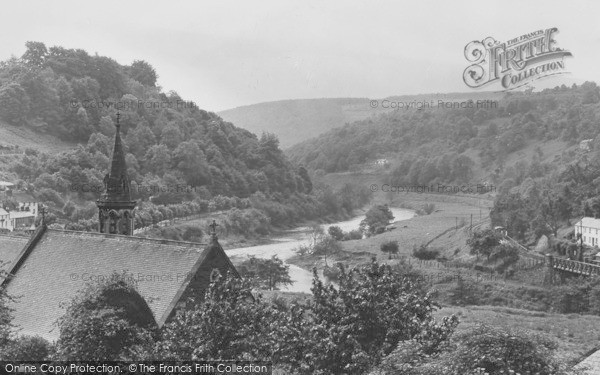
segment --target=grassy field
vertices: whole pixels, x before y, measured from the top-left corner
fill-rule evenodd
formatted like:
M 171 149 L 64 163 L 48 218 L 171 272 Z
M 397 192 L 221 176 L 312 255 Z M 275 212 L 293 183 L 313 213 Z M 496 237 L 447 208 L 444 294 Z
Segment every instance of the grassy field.
M 0 145 L 7 146 L 17 146 L 22 150 L 29 148 L 35 149 L 41 152 L 54 153 L 63 151 L 77 147 L 76 143 L 65 141 L 54 136 L 38 132 L 30 128 L 10 125 L 0 121 Z
M 441 255 L 449 259 L 473 259 L 468 253 L 466 243 L 472 216 L 474 229 L 489 226 L 488 214 L 492 203 L 488 197 L 482 197 L 460 196 L 436 194 L 414 194 L 394 195 L 390 201 L 389 197 L 375 195 L 373 204 L 380 203 L 387 203 L 394 207 L 402 207 L 418 209 L 426 203 L 433 203 L 436 211 L 428 215 L 417 216 L 407 221 L 400 221 L 393 224 L 396 228 L 382 234 L 363 239 L 340 242 L 342 251 L 334 255 L 330 260 L 334 262 L 342 262 L 351 266 L 367 262 L 374 256 L 381 261 L 387 261 L 388 256 L 380 251 L 381 244 L 388 241 L 397 241 L 399 245 L 399 257 L 410 257 L 414 247 L 429 243 L 431 247 L 439 247 L 442 251 Z M 319 257 L 303 256 L 290 259 L 290 263 L 309 269 L 315 266 L 319 268 L 323 266 L 323 259 Z M 431 264 L 431 268 L 437 270 L 437 264 Z

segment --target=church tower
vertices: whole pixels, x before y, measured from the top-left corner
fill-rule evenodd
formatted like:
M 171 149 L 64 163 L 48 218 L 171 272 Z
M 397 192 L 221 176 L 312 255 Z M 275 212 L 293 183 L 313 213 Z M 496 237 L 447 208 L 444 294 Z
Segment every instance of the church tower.
M 125 161 L 125 155 L 122 148 L 120 133 L 119 113 L 117 113 L 116 134 L 110 169 L 109 173 L 104 177 L 104 181 L 105 192 L 96 203 L 99 209 L 99 233 L 105 233 L 112 234 L 133 235 L 134 223 L 134 210 L 136 202 L 131 199 L 130 188 L 130 182 L 127 175 L 127 169 Z

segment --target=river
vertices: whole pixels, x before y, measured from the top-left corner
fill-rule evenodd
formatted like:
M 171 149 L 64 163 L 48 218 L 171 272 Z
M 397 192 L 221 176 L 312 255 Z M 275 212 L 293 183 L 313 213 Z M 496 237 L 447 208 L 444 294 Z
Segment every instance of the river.
M 285 262 L 288 259 L 296 254 L 295 251 L 298 247 L 309 243 L 308 227 L 300 227 L 285 232 L 288 234 L 272 239 L 278 243 L 225 250 L 228 256 L 235 261 L 244 259 L 248 256 L 255 256 L 258 258 L 270 258 L 275 255 Z M 310 293 L 310 289 L 312 285 L 312 272 L 291 264 L 289 264 L 289 270 L 290 278 L 295 282 L 290 286 L 280 288 L 283 291 Z M 348 220 L 334 223 L 324 224 L 322 226 L 326 233 L 330 226 L 339 226 L 343 231 L 347 232 L 351 230 L 358 229 L 360 222 L 365 218 L 364 214 Z M 408 220 L 416 215 L 412 210 L 391 207 L 390 209 L 394 216 L 394 222 L 399 221 Z

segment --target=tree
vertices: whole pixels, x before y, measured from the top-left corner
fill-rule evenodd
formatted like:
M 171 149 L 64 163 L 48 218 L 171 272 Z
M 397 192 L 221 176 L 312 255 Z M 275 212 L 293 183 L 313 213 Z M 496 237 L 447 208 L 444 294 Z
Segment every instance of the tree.
M 385 228 L 394 217 L 392 213 L 387 205 L 377 205 L 370 208 L 365 215 L 365 219 L 361 221 L 360 226 L 361 231 L 369 235 L 381 233 L 385 230 Z
M 30 110 L 30 99 L 24 89 L 19 83 L 12 82 L 0 85 L 0 118 L 15 125 L 21 125 L 25 120 Z
M 319 241 L 313 246 L 312 250 L 312 254 L 318 256 L 323 255 L 326 267 L 327 265 L 327 256 L 333 254 L 337 253 L 341 250 L 341 246 L 337 240 L 331 236 L 326 235 L 321 237 Z
M 430 295 L 411 281 L 387 265 L 380 265 L 374 259 L 370 264 L 350 270 L 341 268 L 337 287 L 324 285 L 315 274 L 312 290 L 313 300 L 308 307 L 313 320 L 311 327 L 306 334 L 304 351 L 300 365 L 300 374 L 311 374 L 315 373 L 328 374 L 364 373 L 383 358 L 394 350 L 400 342 L 412 339 L 422 344 L 428 354 L 436 353 L 440 349 L 440 345 L 448 339 L 458 323 L 458 319 L 454 316 L 444 319 L 439 323 L 434 320 L 432 313 L 437 307 Z
M 313 249 L 322 238 L 324 235 L 324 230 L 322 226 L 318 224 L 315 224 L 310 227 L 310 232 L 309 234 L 310 238 L 310 242 L 309 247 Z
M 397 241 L 389 241 L 382 243 L 380 246 L 380 250 L 385 253 L 389 253 L 388 254 L 390 260 L 392 258 L 392 254 L 397 254 L 399 249 L 399 246 Z
M 479 256 L 480 255 L 486 256 L 488 260 L 493 251 L 496 246 L 500 245 L 501 235 L 495 231 L 491 229 L 485 229 L 487 230 L 478 231 L 474 232 L 471 237 L 467 241 L 467 245 L 469 245 L 471 254 Z
M 52 350 L 51 344 L 43 338 L 38 336 L 20 336 L 10 341 L 11 342 L 4 348 L 0 348 L 0 360 L 4 360 L 39 361 L 48 360 Z
M 470 179 L 472 175 L 472 170 L 474 163 L 472 159 L 465 155 L 460 155 L 453 159 L 452 164 L 452 174 L 455 180 L 467 184 Z
M 41 67 L 44 63 L 48 53 L 48 51 L 44 43 L 38 42 L 29 41 L 25 43 L 26 47 L 26 51 L 22 57 L 26 64 L 32 66 L 37 67 Z
M 156 328 L 152 313 L 144 300 L 137 292 L 126 273 L 113 275 L 94 283 L 88 283 L 70 302 L 66 307 L 66 313 L 57 321 L 60 333 L 57 343 L 57 355 L 62 360 L 129 360 L 143 358 L 153 345 L 153 338 L 152 333 Z
M 328 234 L 336 240 L 339 241 L 343 240 L 344 234 L 343 230 L 338 226 L 330 226 L 328 229 Z
M 177 168 L 184 173 L 187 183 L 192 186 L 209 185 L 211 178 L 209 168 L 205 155 L 195 142 L 191 141 L 186 141 L 179 144 L 173 152 L 173 161 Z
M 150 64 L 145 61 L 141 60 L 135 60 L 130 67 L 129 74 L 132 78 L 145 85 L 155 87 L 158 76 L 154 68 Z
M 210 285 L 202 301 L 190 301 L 190 307 L 177 313 L 176 317 L 164 327 L 161 340 L 156 345 L 156 356 L 164 360 L 196 360 L 210 358 L 219 358 L 231 360 L 268 360 L 279 346 L 278 341 L 281 332 L 277 332 L 281 320 L 279 311 L 264 302 L 261 296 L 252 294 L 252 283 L 248 280 L 225 276 L 219 278 Z
M 241 276 L 254 280 L 256 286 L 270 290 L 277 290 L 280 285 L 291 285 L 293 282 L 289 275 L 289 265 L 287 265 L 274 254 L 270 259 L 262 259 L 252 256 L 241 264 L 238 268 Z
M 298 173 L 299 175 L 302 179 L 304 183 L 305 191 L 308 195 L 312 192 L 313 186 L 312 182 L 310 178 L 307 170 L 305 167 L 301 166 L 300 168 L 299 166 Z
M 171 156 L 168 148 L 165 145 L 161 144 L 159 145 L 155 145 L 150 147 L 145 156 L 146 162 L 149 170 L 161 177 L 169 170 L 171 162 Z

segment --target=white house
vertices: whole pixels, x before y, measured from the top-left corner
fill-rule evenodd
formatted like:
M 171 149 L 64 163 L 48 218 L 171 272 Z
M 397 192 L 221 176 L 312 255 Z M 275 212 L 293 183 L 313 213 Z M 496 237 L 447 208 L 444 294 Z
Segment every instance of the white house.
M 0 230 L 6 230 L 10 231 L 19 230 L 30 230 L 34 224 L 38 213 L 39 208 L 37 202 L 26 202 L 18 201 L 18 207 L 14 210 L 10 210 L 0 207 Z
M 589 217 L 584 217 L 575 224 L 575 232 L 576 236 L 581 234 L 582 238 L 584 244 L 591 246 L 599 246 L 600 236 L 600 219 Z

